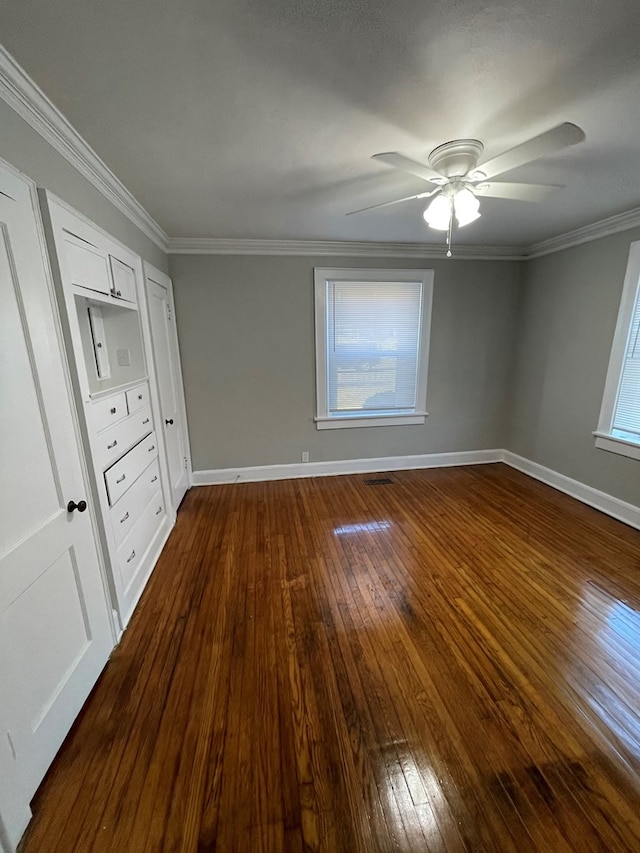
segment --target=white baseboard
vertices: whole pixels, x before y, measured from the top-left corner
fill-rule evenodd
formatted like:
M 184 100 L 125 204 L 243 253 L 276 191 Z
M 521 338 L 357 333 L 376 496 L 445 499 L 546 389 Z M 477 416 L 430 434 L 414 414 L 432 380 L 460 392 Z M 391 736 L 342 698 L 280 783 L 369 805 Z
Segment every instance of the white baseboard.
M 502 462 L 607 514 L 635 528 L 640 529 L 640 508 L 550 469 L 507 450 L 492 449 L 454 452 L 303 463 L 298 463 L 193 471 L 193 486 L 199 486 L 325 476 L 469 465 Z
M 239 482 L 252 482 L 348 474 L 382 472 L 401 470 L 481 464 L 502 461 L 502 450 L 495 449 L 402 456 L 380 457 L 319 462 L 298 463 L 193 471 L 193 486 L 224 484 Z
M 539 464 L 506 450 L 502 454 L 502 461 L 514 468 L 540 481 L 573 497 L 582 502 L 635 528 L 640 529 L 640 507 L 628 503 Z

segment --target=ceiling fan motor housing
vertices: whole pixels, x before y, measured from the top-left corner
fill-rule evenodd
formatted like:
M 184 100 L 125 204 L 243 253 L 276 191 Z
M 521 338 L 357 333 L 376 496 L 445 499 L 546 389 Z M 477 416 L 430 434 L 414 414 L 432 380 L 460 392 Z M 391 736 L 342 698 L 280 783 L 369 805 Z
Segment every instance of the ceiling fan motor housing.
M 440 174 L 448 178 L 463 177 L 475 168 L 484 148 L 480 141 L 472 139 L 461 139 L 444 143 L 431 151 L 428 157 L 429 165 Z

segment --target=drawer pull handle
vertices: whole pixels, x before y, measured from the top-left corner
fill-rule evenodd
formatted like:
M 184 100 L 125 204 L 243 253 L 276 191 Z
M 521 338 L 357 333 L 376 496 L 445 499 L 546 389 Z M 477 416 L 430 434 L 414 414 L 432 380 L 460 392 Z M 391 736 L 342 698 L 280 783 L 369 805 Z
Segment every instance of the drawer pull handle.
M 123 518 L 120 519 L 120 523 L 124 523 L 129 517 L 129 512 L 127 511 L 123 517 Z
M 148 449 L 148 452 L 153 452 L 151 451 L 155 450 L 155 445 L 151 445 Z
M 127 559 L 126 562 L 129 563 L 135 556 L 135 548 Z
M 117 444 L 117 440 L 114 440 L 112 443 L 107 445 L 107 450 L 109 450 L 116 446 Z
M 156 474 L 151 480 L 150 482 L 152 483 L 156 481 L 157 481 L 158 477 Z
M 124 474 L 119 478 L 115 480 L 116 484 L 118 484 L 125 480 L 126 476 L 126 474 Z
M 156 516 L 162 512 L 162 506 L 159 506 L 155 513 Z
M 144 399 L 143 398 L 143 394 L 138 394 L 138 395 L 137 399 L 140 400 Z
M 115 414 L 117 410 L 116 407 L 111 407 L 110 412 L 111 414 Z
M 143 420 L 142 424 L 144 425 L 149 423 L 151 419 L 147 418 Z

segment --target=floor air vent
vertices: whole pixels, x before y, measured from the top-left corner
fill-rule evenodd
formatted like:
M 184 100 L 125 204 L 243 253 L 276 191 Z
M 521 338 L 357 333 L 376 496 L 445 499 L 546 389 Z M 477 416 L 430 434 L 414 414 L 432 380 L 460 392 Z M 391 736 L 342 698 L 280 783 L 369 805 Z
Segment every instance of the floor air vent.
M 364 482 L 367 485 L 371 486 L 392 484 L 394 480 L 384 477 L 379 478 L 373 478 L 365 479 Z

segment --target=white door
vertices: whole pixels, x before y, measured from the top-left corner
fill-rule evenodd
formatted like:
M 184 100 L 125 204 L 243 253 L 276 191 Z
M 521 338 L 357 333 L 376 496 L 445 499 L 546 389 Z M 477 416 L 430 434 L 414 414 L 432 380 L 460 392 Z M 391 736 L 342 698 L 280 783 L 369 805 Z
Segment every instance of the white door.
M 159 394 L 171 488 L 174 509 L 177 509 L 188 487 L 188 459 L 189 455 L 183 392 L 177 336 L 175 327 L 171 280 L 162 273 L 145 264 L 145 278 L 154 362 Z
M 36 213 L 37 200 L 33 184 L 0 163 L 0 402 L 1 408 L 0 487 L 0 823 L 11 846 L 16 844 L 30 817 L 29 802 L 105 664 L 113 645 L 113 635 L 90 515 L 86 508 L 87 490 L 81 462 L 79 441 L 72 410 L 52 287 L 46 263 L 43 236 Z M 71 501 L 81 504 L 72 512 L 68 506 Z

